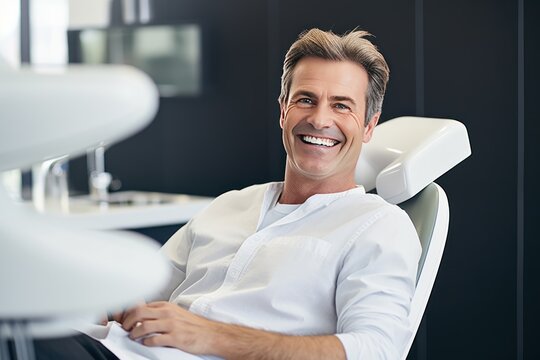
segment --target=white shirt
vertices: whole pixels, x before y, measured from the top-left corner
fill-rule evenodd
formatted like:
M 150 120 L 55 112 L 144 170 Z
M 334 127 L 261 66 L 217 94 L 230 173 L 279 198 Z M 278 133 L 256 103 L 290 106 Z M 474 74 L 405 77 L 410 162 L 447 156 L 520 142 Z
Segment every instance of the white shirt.
M 284 204 L 276 203 L 275 205 L 271 206 L 264 216 L 263 220 L 259 226 L 259 230 L 264 228 L 281 219 L 290 214 L 300 206 L 299 204 Z
M 336 334 L 344 346 L 348 359 L 398 359 L 410 335 L 407 319 L 411 298 L 414 291 L 420 244 L 410 218 L 398 207 L 387 203 L 376 195 L 365 193 L 362 187 L 339 193 L 314 195 L 289 214 L 262 229 L 261 224 L 268 211 L 276 202 L 283 188 L 282 182 L 251 186 L 240 191 L 232 191 L 220 196 L 208 207 L 171 237 L 161 250 L 171 259 L 174 270 L 173 279 L 162 295 L 170 301 L 208 318 L 286 334 L 303 335 Z

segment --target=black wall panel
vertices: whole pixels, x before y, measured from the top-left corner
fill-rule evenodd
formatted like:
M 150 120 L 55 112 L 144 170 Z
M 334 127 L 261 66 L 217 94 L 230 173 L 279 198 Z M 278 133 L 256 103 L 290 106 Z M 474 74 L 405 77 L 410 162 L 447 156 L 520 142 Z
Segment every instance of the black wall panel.
M 540 189 L 538 185 L 538 179 L 540 179 L 539 143 L 540 135 L 540 112 L 538 104 L 540 73 L 539 67 L 540 61 L 540 46 L 538 34 L 540 30 L 540 2 L 533 0 L 525 0 L 524 5 L 524 118 L 524 158 L 525 162 L 524 185 L 524 286 L 524 359 L 529 360 L 540 359 L 540 347 L 538 343 L 540 316 L 540 230 L 538 223 L 540 216 L 538 209 L 540 202 Z
M 516 353 L 516 229 L 517 143 L 517 4 L 513 1 L 460 1 L 424 0 L 425 40 L 425 103 L 427 116 L 440 116 L 458 119 L 467 126 L 472 146 L 472 156 L 438 181 L 447 191 L 450 205 L 451 223 L 444 257 L 427 313 L 428 340 L 427 359 L 513 359 Z
M 259 1 L 230 1 L 222 2 L 193 0 L 189 1 L 155 1 L 155 22 L 169 24 L 192 22 L 202 25 L 205 67 L 203 76 L 205 84 L 202 95 L 197 97 L 162 98 L 158 116 L 148 129 L 128 140 L 111 148 L 107 155 L 107 165 L 110 171 L 121 178 L 124 188 L 207 195 L 217 195 L 232 188 L 239 188 L 254 183 L 266 181 L 268 177 L 267 150 L 268 146 L 267 129 L 269 123 L 267 82 L 267 39 L 266 3 Z
M 277 99 L 283 57 L 288 47 L 301 31 L 314 26 L 341 32 L 357 27 L 368 30 L 375 35 L 374 41 L 384 53 L 391 67 L 391 79 L 381 121 L 392 117 L 414 114 L 414 3 L 410 1 L 399 2 L 388 0 L 351 7 L 350 1 L 337 1 L 332 5 L 333 11 L 320 11 L 329 5 L 323 1 L 314 1 L 308 6 L 302 1 L 240 1 L 193 1 L 154 1 L 155 14 L 154 23 L 169 24 L 192 22 L 201 24 L 204 33 L 205 83 L 203 94 L 197 97 L 161 98 L 159 114 L 153 123 L 142 132 L 110 148 L 107 153 L 107 169 L 121 180 L 124 188 L 206 195 L 216 195 L 233 188 L 240 188 L 253 183 L 282 179 L 285 155 L 282 147 Z M 76 185 L 84 183 L 83 163 L 72 165 Z M 383 25 L 392 22 L 392 28 Z

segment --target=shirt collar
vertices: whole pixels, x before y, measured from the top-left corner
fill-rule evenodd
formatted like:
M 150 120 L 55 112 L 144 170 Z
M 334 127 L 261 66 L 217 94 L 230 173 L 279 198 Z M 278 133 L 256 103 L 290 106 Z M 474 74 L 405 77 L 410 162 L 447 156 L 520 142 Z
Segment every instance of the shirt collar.
M 315 201 L 324 203 L 328 204 L 336 199 L 346 196 L 353 193 L 356 194 L 365 194 L 365 188 L 361 185 L 357 185 L 355 188 L 340 192 L 334 193 L 321 194 L 317 194 L 313 195 L 306 200 L 304 204 Z M 268 185 L 267 191 L 267 195 L 270 195 L 271 199 L 272 199 L 274 204 L 276 203 L 279 196 L 283 190 L 284 184 L 283 182 L 273 182 Z
M 310 196 L 305 202 L 299 206 L 298 210 L 304 215 L 310 213 L 319 208 L 327 206 L 334 201 L 350 194 L 365 194 L 365 189 L 361 184 L 356 187 L 342 192 L 323 194 L 317 194 Z M 267 187 L 262 206 L 261 217 L 260 219 L 264 218 L 266 213 L 277 201 L 283 189 L 284 182 L 273 182 Z

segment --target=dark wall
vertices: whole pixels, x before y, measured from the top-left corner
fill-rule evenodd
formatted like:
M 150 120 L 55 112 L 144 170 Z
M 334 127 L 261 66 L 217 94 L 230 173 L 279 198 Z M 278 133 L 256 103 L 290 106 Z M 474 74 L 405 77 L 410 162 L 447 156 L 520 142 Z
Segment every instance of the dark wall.
M 448 191 L 451 219 L 450 230 L 443 260 L 427 313 L 428 345 L 428 359 L 512 359 L 516 357 L 516 268 L 517 110 L 517 1 L 468 0 L 444 1 L 425 0 L 424 14 L 425 24 L 425 107 L 427 116 L 443 116 L 458 119 L 467 126 L 472 146 L 473 156 L 438 181 Z
M 361 11 L 320 12 L 328 4 L 324 1 L 312 1 L 308 7 L 302 1 L 262 1 L 228 0 L 223 2 L 190 0 L 176 1 L 154 1 L 155 22 L 168 24 L 196 22 L 202 25 L 204 33 L 205 60 L 204 87 L 202 95 L 197 97 L 161 98 L 159 114 L 152 124 L 142 132 L 109 149 L 107 153 L 107 169 L 122 181 L 123 189 L 134 189 L 206 195 L 216 195 L 233 188 L 240 188 L 251 184 L 282 179 L 284 170 L 284 156 L 279 125 L 279 109 L 277 101 L 283 57 L 287 49 L 303 29 L 314 26 L 341 32 L 359 26 L 376 35 L 374 42 L 380 46 L 393 70 L 382 120 L 414 113 L 414 2 L 386 0 L 363 5 Z M 72 164 L 74 183 L 80 186 L 85 182 L 84 162 Z M 372 14 L 383 14 L 388 7 L 394 10 L 386 17 L 394 26 L 388 27 Z M 350 1 L 335 1 L 336 7 L 347 8 Z
M 532 0 L 526 0 L 524 4 L 524 70 L 523 74 L 524 90 L 523 106 L 524 120 L 524 142 L 522 146 L 524 158 L 524 191 L 523 195 L 524 205 L 524 226 L 523 230 L 524 236 L 523 252 L 524 264 L 523 270 L 524 274 L 523 285 L 524 305 L 523 309 L 524 317 L 524 359 L 540 359 L 540 347 L 538 343 L 540 316 L 540 263 L 539 259 L 540 253 L 540 229 L 538 222 L 540 213 L 537 209 L 540 203 L 540 189 L 538 185 L 538 179 L 540 179 L 540 165 L 538 148 L 540 136 L 540 128 L 539 124 L 540 112 L 538 105 L 538 85 L 540 81 L 540 46 L 538 34 L 540 30 L 540 2 Z
M 124 188 L 208 195 L 216 195 L 230 189 L 283 178 L 284 159 L 278 123 L 279 112 L 277 102 L 282 59 L 287 48 L 302 30 L 315 26 L 340 32 L 357 27 L 369 30 L 391 66 L 391 78 L 385 102 L 382 120 L 404 115 L 421 114 L 460 120 L 468 127 L 474 155 L 438 180 L 449 196 L 451 216 L 447 246 L 422 329 L 409 359 L 540 359 L 536 340 L 538 317 L 538 243 L 538 228 L 533 227 L 539 195 L 535 182 L 539 170 L 535 147 L 539 132 L 536 99 L 538 48 L 533 29 L 537 27 L 538 4 L 532 0 L 453 0 L 314 1 L 188 0 L 155 0 L 155 21 L 161 23 L 199 22 L 204 26 L 208 65 L 203 93 L 200 97 L 162 99 L 157 119 L 143 132 L 111 148 L 107 155 L 107 169 L 122 179 Z M 525 2 L 525 65 L 525 117 L 519 117 L 519 70 L 523 63 L 518 59 L 520 2 Z M 518 189 L 525 180 L 525 201 L 519 202 Z M 525 214 L 525 235 L 520 237 L 523 227 L 517 213 Z M 526 126 L 524 142 L 519 140 L 520 125 Z M 517 166 L 520 154 L 524 160 L 524 172 Z M 518 247 L 520 241 L 525 247 L 524 262 Z
M 166 23 L 196 22 L 202 25 L 205 55 L 204 84 L 203 94 L 199 97 L 189 97 L 162 99 L 158 116 L 146 131 L 111 149 L 107 160 L 111 170 L 121 177 L 125 187 L 138 189 L 211 195 L 216 195 L 230 189 L 265 181 L 268 177 L 268 133 L 270 113 L 268 109 L 268 64 L 266 3 L 259 1 L 243 1 L 237 0 L 222 2 L 192 0 L 188 1 L 155 1 L 155 21 Z

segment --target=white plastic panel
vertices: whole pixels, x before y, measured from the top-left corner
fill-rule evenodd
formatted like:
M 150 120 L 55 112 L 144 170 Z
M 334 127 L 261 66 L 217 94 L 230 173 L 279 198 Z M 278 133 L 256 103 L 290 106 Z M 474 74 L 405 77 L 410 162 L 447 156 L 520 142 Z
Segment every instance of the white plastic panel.
M 94 231 L 83 229 L 60 219 L 39 215 L 32 209 L 12 202 L 0 182 L 0 290 L 0 321 L 24 320 L 27 334 L 33 336 L 55 335 L 67 330 L 67 321 L 71 323 L 80 316 L 89 318 L 104 314 L 107 310 L 116 311 L 156 294 L 168 280 L 170 268 L 165 258 L 158 253 L 158 247 L 152 240 L 132 234 Z M 53 157 L 83 153 L 89 148 L 101 143 L 113 143 L 131 135 L 151 122 L 157 110 L 158 96 L 156 88 L 148 77 L 136 69 L 124 66 L 86 67 L 74 66 L 45 72 L 29 69 L 16 70 L 5 67 L 0 68 L 0 171 L 28 166 Z M 11 335 L 3 333 L 0 337 Z
M 371 141 L 364 145 L 358 164 L 356 174 L 356 182 L 362 185 L 369 191 L 376 188 L 377 193 L 391 203 L 397 204 L 411 198 L 429 184 L 470 155 L 471 151 L 467 131 L 463 124 L 455 120 L 448 119 L 413 117 L 400 117 L 384 122 L 376 127 Z
M 67 154 L 76 155 L 84 153 L 88 148 L 96 146 L 101 143 L 113 143 L 125 138 L 140 130 L 152 121 L 158 107 L 158 94 L 155 84 L 143 73 L 129 66 L 98 66 L 90 67 L 73 65 L 39 70 L 30 68 L 16 70 L 0 67 L 0 171 L 30 166 L 41 161 Z

